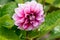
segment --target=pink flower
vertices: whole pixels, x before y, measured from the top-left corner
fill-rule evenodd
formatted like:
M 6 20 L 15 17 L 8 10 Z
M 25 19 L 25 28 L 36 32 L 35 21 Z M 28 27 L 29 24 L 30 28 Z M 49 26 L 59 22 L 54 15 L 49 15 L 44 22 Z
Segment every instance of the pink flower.
M 15 25 L 18 26 L 19 29 L 24 30 L 33 30 L 38 28 L 40 24 L 41 25 L 43 21 L 44 23 L 44 16 L 43 12 L 44 14 L 43 7 L 43 6 L 35 1 L 30 1 L 32 2 L 27 2 L 24 4 L 18 4 L 18 8 L 15 9 L 15 14 L 13 16 L 14 22 L 15 20 Z

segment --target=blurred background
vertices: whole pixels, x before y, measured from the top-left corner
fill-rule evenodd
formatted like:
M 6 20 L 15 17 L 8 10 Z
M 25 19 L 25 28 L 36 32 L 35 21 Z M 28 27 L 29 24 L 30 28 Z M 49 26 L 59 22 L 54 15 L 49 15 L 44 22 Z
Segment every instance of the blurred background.
M 44 7 L 44 14 L 45 14 L 45 23 L 43 23 L 42 27 L 40 29 L 38 29 L 39 30 L 39 32 L 36 32 L 36 31 L 29 31 L 28 34 L 29 37 L 32 37 L 32 38 L 35 37 L 36 35 L 42 34 L 40 35 L 40 37 L 37 37 L 32 40 L 60 40 L 60 0 L 36 0 L 38 3 L 41 3 L 43 6 Z M 14 25 L 13 23 L 12 16 L 14 12 L 14 10 L 17 6 L 18 3 L 24 3 L 28 1 L 31 1 L 31 0 L 0 0 L 0 40 L 28 40 L 24 38 L 27 36 L 25 35 L 26 32 L 24 31 L 23 32 L 21 30 L 17 29 L 17 26 Z M 42 35 L 43 37 L 41 37 Z M 10 14 L 8 15 L 8 14 Z M 21 36 L 21 35 L 23 35 Z M 40 31 L 41 30 L 41 31 Z M 40 32 L 40 33 L 39 32 Z M 15 35 L 16 34 L 16 35 Z M 44 35 L 45 34 L 45 35 Z M 44 35 L 44 36 L 43 35 Z M 19 39 L 20 38 L 20 39 Z

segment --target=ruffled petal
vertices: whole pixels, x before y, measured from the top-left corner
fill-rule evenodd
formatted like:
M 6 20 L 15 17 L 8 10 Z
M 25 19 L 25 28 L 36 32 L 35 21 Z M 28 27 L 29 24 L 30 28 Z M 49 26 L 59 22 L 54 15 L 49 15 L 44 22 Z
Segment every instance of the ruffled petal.
M 25 11 L 20 8 L 16 8 L 15 11 L 16 14 L 20 17 L 24 17 L 25 16 L 24 12 Z
M 16 14 L 15 13 L 12 17 L 15 21 L 19 20 L 21 18 Z
M 33 26 L 36 27 L 39 25 L 39 22 L 35 21 L 33 21 Z
M 37 4 L 34 11 L 37 13 L 39 13 L 39 12 L 43 11 L 43 8 L 42 4 Z
M 34 11 L 37 4 L 37 2 L 35 1 L 31 1 L 30 6 L 31 11 Z

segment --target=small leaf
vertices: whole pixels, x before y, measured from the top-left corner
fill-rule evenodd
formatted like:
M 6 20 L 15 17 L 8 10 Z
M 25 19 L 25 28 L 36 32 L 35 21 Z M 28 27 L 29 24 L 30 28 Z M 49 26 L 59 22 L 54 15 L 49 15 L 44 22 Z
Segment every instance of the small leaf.
M 11 1 L 12 0 L 0 0 L 0 5 L 5 4 Z
M 14 13 L 14 10 L 17 6 L 15 2 L 11 2 L 9 3 L 8 3 L 1 8 L 1 13 L 0 17 L 4 16 L 5 14 L 9 14 L 11 17 Z
M 49 10 L 50 6 L 49 5 L 45 5 L 44 7 L 44 11 L 47 12 Z
M 59 22 L 56 26 L 52 31 L 50 34 L 50 35 L 47 39 L 51 40 L 52 39 L 56 38 L 60 38 L 60 18 L 59 21 L 57 22 Z
M 14 0 L 18 3 L 24 3 L 24 0 Z
M 14 24 L 14 22 L 10 17 L 9 15 L 5 15 L 1 17 L 0 18 L 0 26 L 7 27 L 8 28 L 12 28 Z
M 26 40 L 26 34 L 27 36 L 26 31 L 22 30 L 20 30 L 20 31 L 20 35 L 19 36 L 20 40 Z
M 0 29 L 0 40 L 19 40 L 19 38 L 13 31 L 3 27 L 1 28 Z

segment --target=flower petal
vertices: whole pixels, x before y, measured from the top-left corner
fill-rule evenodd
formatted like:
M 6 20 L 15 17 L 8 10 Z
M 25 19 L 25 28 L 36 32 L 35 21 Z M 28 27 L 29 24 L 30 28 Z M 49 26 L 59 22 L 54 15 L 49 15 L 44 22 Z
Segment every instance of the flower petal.
M 15 13 L 12 17 L 15 21 L 19 20 L 21 18 L 16 14 Z
M 31 1 L 30 6 L 31 11 L 34 11 L 37 4 L 37 2 L 35 1 Z
M 16 7 L 15 12 L 19 17 L 24 17 L 25 15 L 24 16 L 24 12 L 21 8 L 17 8 Z
M 33 28 L 31 24 L 26 30 L 32 30 Z
M 37 13 L 41 12 L 42 10 L 43 12 L 43 8 L 42 4 L 39 4 L 39 2 L 36 6 L 34 11 Z
M 33 26 L 36 27 L 39 25 L 39 22 L 35 21 L 33 21 Z

